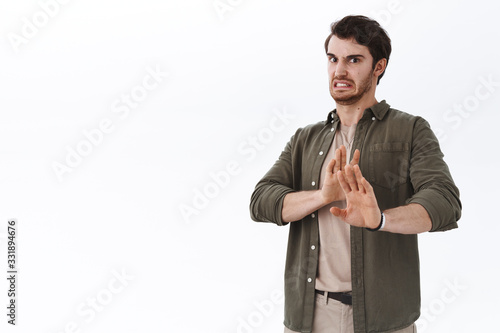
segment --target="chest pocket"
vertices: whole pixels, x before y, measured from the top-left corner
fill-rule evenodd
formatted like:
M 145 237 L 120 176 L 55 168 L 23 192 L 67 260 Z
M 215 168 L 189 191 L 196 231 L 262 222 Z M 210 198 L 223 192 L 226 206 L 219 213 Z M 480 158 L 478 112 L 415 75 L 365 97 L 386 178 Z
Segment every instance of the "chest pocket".
M 377 185 L 390 190 L 393 191 L 399 186 L 409 181 L 409 168 L 410 146 L 409 142 L 386 142 L 371 145 L 369 149 L 369 174 L 367 178 L 372 185 Z

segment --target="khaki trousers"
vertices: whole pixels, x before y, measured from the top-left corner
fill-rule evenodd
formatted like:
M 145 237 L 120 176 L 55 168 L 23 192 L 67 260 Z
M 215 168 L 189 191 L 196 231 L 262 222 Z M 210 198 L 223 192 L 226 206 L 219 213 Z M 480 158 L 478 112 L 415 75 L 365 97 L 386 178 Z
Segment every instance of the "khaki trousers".
M 354 332 L 353 323 L 353 315 L 352 306 L 343 304 L 341 302 L 325 297 L 324 295 L 316 294 L 316 300 L 312 333 L 350 333 Z M 401 330 L 395 331 L 392 333 L 415 333 L 417 332 L 415 324 L 413 324 L 408 327 Z M 295 332 L 285 327 L 284 333 L 291 333 Z

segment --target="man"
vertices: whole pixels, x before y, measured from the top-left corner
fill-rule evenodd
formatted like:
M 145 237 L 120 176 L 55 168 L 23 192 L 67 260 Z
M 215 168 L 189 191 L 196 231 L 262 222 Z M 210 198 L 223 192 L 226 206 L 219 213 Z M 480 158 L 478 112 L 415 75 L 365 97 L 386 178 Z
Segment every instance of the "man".
M 375 89 L 385 71 L 391 51 L 391 40 L 377 22 L 363 16 L 348 16 L 333 24 L 325 45 L 328 62 L 330 92 L 336 103 L 336 109 L 328 114 L 327 120 L 299 129 L 286 146 L 279 159 L 257 185 L 251 199 L 250 208 L 252 219 L 282 225 L 290 224 L 285 274 L 285 332 L 415 332 L 415 322 L 420 314 L 420 290 L 417 234 L 428 231 L 443 231 L 456 228 L 461 214 L 459 195 L 435 136 L 424 119 L 393 109 L 384 101 L 376 102 Z

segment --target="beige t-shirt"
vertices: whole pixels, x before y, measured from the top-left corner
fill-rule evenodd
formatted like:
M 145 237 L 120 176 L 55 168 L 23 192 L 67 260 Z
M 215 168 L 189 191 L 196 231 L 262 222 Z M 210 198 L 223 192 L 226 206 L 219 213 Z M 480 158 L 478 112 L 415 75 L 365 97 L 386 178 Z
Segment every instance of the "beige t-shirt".
M 330 207 L 346 208 L 346 201 L 336 201 L 322 208 L 318 212 L 320 245 L 318 273 L 316 279 L 316 289 L 325 291 L 336 292 L 352 291 L 351 276 L 351 257 L 350 234 L 350 225 L 342 221 L 330 213 Z M 326 171 L 326 167 L 331 159 L 335 158 L 335 150 L 343 144 L 346 148 L 347 163 L 350 162 L 351 146 L 354 138 L 356 127 L 356 123 L 350 127 L 340 124 L 334 138 L 334 140 L 322 166 L 320 180 L 320 189 L 323 185 Z

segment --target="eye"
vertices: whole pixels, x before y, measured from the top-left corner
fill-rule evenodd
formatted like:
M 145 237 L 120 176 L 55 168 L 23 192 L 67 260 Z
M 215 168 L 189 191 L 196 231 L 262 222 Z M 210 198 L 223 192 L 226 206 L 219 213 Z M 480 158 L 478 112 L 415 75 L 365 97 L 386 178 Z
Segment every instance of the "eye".
M 353 58 L 349 61 L 352 63 L 358 63 L 360 61 L 359 58 Z
M 335 63 L 336 61 L 337 63 L 337 58 L 333 57 L 329 57 L 329 62 Z

